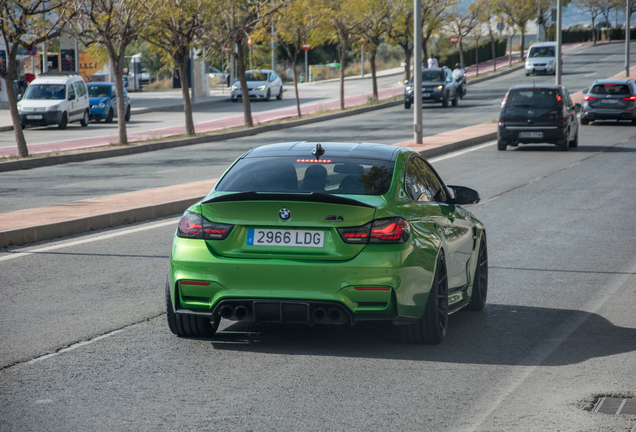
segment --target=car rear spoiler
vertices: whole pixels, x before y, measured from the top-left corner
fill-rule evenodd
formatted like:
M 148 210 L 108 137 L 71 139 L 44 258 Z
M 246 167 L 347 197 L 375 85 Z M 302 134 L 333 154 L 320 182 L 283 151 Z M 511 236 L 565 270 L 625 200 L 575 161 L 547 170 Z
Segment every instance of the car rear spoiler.
M 360 201 L 335 195 L 313 192 L 308 194 L 278 193 L 241 192 L 232 194 L 220 195 L 204 200 L 202 204 L 221 202 L 242 201 L 288 201 L 311 202 L 315 202 L 346 205 L 371 208 L 376 208 L 376 207 Z

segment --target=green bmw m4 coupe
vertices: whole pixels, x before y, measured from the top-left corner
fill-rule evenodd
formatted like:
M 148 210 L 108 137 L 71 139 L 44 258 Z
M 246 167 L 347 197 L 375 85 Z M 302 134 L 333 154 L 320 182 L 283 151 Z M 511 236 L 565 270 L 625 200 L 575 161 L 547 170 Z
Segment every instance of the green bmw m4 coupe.
M 299 142 L 267 145 L 246 152 L 229 167 L 206 197 L 184 213 L 174 237 L 166 293 L 168 327 L 175 335 L 187 337 L 210 337 L 216 332 L 221 319 L 241 321 L 340 325 L 368 321 L 391 321 L 407 343 L 441 344 L 448 329 L 448 315 L 463 308 L 478 311 L 485 307 L 488 285 L 488 265 L 485 226 L 460 205 L 477 203 L 480 195 L 472 189 L 459 186 L 446 186 L 430 164 L 416 152 L 407 148 L 378 144 L 317 143 Z

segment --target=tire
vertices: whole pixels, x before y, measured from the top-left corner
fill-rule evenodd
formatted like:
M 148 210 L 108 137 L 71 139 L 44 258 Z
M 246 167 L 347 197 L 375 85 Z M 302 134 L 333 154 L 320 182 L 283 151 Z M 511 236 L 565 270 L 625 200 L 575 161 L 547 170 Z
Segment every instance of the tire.
M 126 110 L 125 119 L 126 122 L 130 121 L 131 115 L 131 110 L 130 105 L 128 105 Z
M 442 250 L 437 261 L 435 275 L 424 314 L 420 320 L 413 324 L 399 326 L 400 330 L 405 341 L 412 344 L 422 344 L 433 345 L 440 344 L 443 340 L 446 334 L 448 326 L 448 289 L 446 268 L 444 255 Z
M 569 147 L 569 143 L 568 139 L 569 135 L 569 130 L 568 130 L 562 140 L 558 141 L 556 144 L 562 152 L 563 151 L 568 151 Z
M 114 115 L 114 112 L 112 108 L 110 108 L 106 118 L 105 121 L 107 123 L 112 123 Z
M 25 123 L 21 123 L 21 128 L 24 129 L 25 129 L 26 125 Z
M 507 142 L 506 141 L 498 140 L 497 143 L 497 147 L 499 151 L 506 151 L 507 146 Z
M 455 106 L 457 106 L 458 105 L 459 97 L 457 92 L 455 95 L 455 97 L 452 101 L 452 105 Z
M 269 89 L 268 90 L 266 96 L 265 101 L 270 101 L 271 99 L 271 93 Z
M 447 95 L 445 95 L 442 100 L 442 107 L 446 108 L 447 106 L 448 108 L 448 100 Z
M 583 125 L 587 125 L 589 124 L 589 120 L 585 118 L 581 118 L 580 120 L 580 124 Z
M 89 110 L 84 111 L 84 115 L 80 122 L 80 123 L 82 127 L 86 127 L 88 126 L 89 118 Z
M 410 109 L 411 107 L 411 103 L 407 101 L 405 101 L 404 104 L 405 109 Z
M 238 102 L 238 98 L 232 98 L 232 100 L 231 98 L 232 102 Z
M 194 315 L 175 313 L 173 307 L 170 296 L 169 284 L 166 281 L 166 307 L 168 327 L 172 333 L 180 337 L 212 337 L 216 332 L 219 325 L 219 321 L 212 322 L 212 321 L 205 317 Z
M 530 74 L 526 72 L 525 74 L 527 78 L 529 75 Z
M 67 114 L 68 113 L 64 112 L 61 119 L 59 125 L 58 123 L 58 128 L 61 129 L 66 129 L 68 123 L 68 119 Z
M 473 282 L 473 286 L 471 300 L 467 306 L 467 310 L 474 311 L 481 311 L 485 306 L 487 298 L 488 284 L 488 263 L 487 246 L 486 233 L 483 231 L 479 247 L 476 267 Z
M 569 147 L 578 147 L 579 137 L 579 133 L 578 128 L 575 136 L 573 140 L 569 141 Z
M 280 89 L 279 93 L 276 97 L 277 100 L 282 100 L 283 98 L 283 86 L 281 86 Z

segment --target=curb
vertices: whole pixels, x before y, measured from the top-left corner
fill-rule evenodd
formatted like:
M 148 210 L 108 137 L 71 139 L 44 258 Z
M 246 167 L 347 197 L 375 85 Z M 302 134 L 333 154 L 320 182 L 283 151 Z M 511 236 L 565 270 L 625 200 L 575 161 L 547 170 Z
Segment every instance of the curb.
M 74 162 L 81 162 L 93 160 L 141 153 L 159 150 L 232 139 L 256 135 L 261 133 L 286 129 L 355 115 L 386 108 L 401 105 L 403 101 L 399 100 L 344 111 L 317 117 L 295 120 L 287 122 L 262 126 L 258 126 L 248 129 L 232 132 L 226 132 L 210 135 L 146 144 L 134 145 L 127 147 L 55 156 L 25 159 L 4 162 L 0 162 L 0 172 L 4 172 L 42 167 Z
M 0 231 L 0 249 L 13 245 L 19 245 L 87 232 L 95 230 L 164 217 L 184 212 L 188 207 L 204 198 L 204 196 L 199 196 L 158 204 L 89 216 L 81 218 L 67 220 L 46 224 Z
M 53 223 L 13 229 L 0 232 L 0 248 L 27 244 L 32 242 L 49 240 L 70 235 L 88 232 L 95 230 L 139 222 L 182 213 L 193 204 L 206 197 L 200 196 L 185 199 L 124 210 L 62 221 Z M 421 155 L 428 158 L 451 151 L 471 146 L 496 139 L 497 133 L 493 132 L 442 145 L 421 151 Z

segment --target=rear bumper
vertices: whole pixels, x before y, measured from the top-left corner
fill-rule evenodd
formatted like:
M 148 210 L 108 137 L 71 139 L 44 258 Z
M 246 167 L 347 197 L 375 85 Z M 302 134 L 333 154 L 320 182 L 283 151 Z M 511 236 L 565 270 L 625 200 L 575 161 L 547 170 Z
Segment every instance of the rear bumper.
M 223 304 L 244 305 L 248 311 L 246 318 L 253 317 L 260 321 L 272 321 L 271 317 L 266 319 L 254 313 L 254 302 L 273 304 L 309 305 L 304 310 L 304 319 L 291 320 L 280 314 L 277 322 L 305 322 L 310 324 L 321 323 L 314 316 L 314 309 L 321 306 L 328 312 L 332 306 L 340 309 L 347 322 L 374 320 L 408 321 L 418 319 L 423 314 L 433 277 L 433 269 L 427 271 L 420 267 L 396 267 L 397 263 L 403 263 L 404 255 L 410 250 L 408 243 L 399 245 L 392 251 L 374 252 L 371 246 L 354 258 L 346 261 L 297 261 L 278 259 L 239 259 L 219 257 L 210 252 L 203 241 L 175 238 L 172 251 L 171 268 L 169 275 L 172 302 L 179 313 L 193 313 L 220 317 Z M 375 290 L 360 290 L 355 287 L 383 287 Z M 432 264 L 436 260 L 432 251 Z
M 604 109 L 584 108 L 581 114 L 581 118 L 588 120 L 606 120 L 604 119 L 613 120 L 631 120 L 636 119 L 636 112 L 632 109 L 618 109 L 614 110 L 608 109 Z
M 498 126 L 498 140 L 502 141 L 524 143 L 555 143 L 563 139 L 567 131 L 566 127 L 537 127 L 527 128 L 523 126 Z M 538 132 L 542 133 L 542 138 L 520 138 L 520 133 L 524 132 Z

